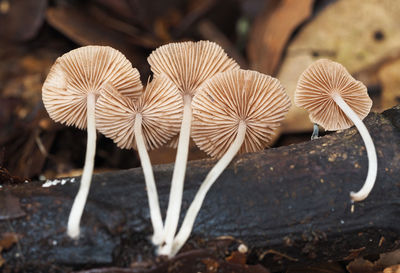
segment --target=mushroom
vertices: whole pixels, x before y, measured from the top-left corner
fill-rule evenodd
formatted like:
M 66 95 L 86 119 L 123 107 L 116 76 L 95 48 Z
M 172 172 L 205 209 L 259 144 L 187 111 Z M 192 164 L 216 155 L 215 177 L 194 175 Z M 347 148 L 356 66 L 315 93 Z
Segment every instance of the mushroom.
M 274 78 L 255 71 L 245 70 L 236 70 L 221 73 L 206 81 L 193 100 L 193 118 L 192 137 L 199 148 L 213 157 L 220 159 L 210 171 L 201 185 L 187 212 L 180 230 L 174 240 L 172 250 L 168 255 L 175 255 L 187 240 L 190 234 L 197 215 L 209 189 L 232 160 L 236 154 L 260 151 L 267 147 L 275 130 L 280 124 L 291 105 L 290 100 L 284 89 L 278 80 Z
M 122 53 L 110 47 L 98 46 L 86 46 L 71 51 L 58 58 L 52 67 L 44 83 L 42 90 L 42 98 L 46 109 L 53 120 L 60 122 L 68 126 L 73 125 L 80 129 L 87 129 L 88 133 L 86 154 L 84 167 L 79 190 L 76 196 L 69 216 L 68 223 L 67 234 L 72 238 L 78 238 L 80 234 L 80 221 L 89 190 L 93 171 L 96 145 L 95 106 L 101 87 L 104 82 L 111 82 L 120 93 L 132 98 L 138 97 L 141 94 L 142 86 L 139 73 L 124 56 Z
M 96 106 L 96 118 L 98 130 L 107 137 L 112 139 L 116 143 L 118 147 L 128 149 L 134 148 L 138 150 L 144 175 L 149 203 L 150 214 L 154 232 L 152 242 L 158 242 L 163 233 L 163 224 L 158 200 L 158 196 L 151 163 L 147 150 L 157 148 L 161 146 L 179 132 L 182 115 L 182 101 L 181 96 L 176 87 L 165 75 L 161 75 L 147 85 L 143 94 L 138 100 L 128 98 L 123 96 L 110 84 L 104 85 Z
M 302 107 L 309 111 L 309 116 L 311 121 L 320 125 L 329 131 L 346 129 L 354 124 L 357 128 L 365 144 L 368 156 L 369 166 L 367 177 L 363 186 L 360 191 L 350 193 L 352 201 L 360 201 L 365 199 L 371 191 L 375 183 L 377 172 L 377 158 L 374 144 L 370 135 L 362 120 L 366 117 L 372 107 L 372 102 L 368 95 L 366 87 L 359 81 L 355 80 L 341 64 L 325 59 L 321 59 L 312 64 L 304 71 L 299 80 L 295 94 L 295 103 L 298 107 Z
M 161 73 L 165 73 L 177 86 L 183 98 L 183 117 L 178 142 L 177 152 L 171 184 L 171 187 L 167 212 L 164 229 L 164 236 L 158 244 L 162 244 L 164 240 L 171 245 L 177 228 L 180 212 L 188 152 L 192 115 L 192 110 L 191 106 L 192 98 L 196 93 L 203 82 L 217 73 L 239 68 L 235 61 L 229 58 L 220 46 L 212 42 L 206 41 L 201 41 L 197 42 L 192 42 L 172 43 L 159 47 L 147 58 L 155 77 L 158 77 Z

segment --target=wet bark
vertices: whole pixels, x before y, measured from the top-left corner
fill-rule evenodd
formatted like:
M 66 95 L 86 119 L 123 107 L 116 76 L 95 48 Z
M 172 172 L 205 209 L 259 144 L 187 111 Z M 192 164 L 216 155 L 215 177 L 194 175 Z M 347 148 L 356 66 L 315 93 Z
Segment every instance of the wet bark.
M 245 258 L 247 262 L 275 270 L 290 263 L 310 263 L 320 261 L 338 261 L 349 260 L 359 256 L 377 254 L 398 248 L 400 240 L 400 226 L 398 222 L 400 211 L 400 105 L 381 114 L 371 114 L 364 120 L 376 145 L 378 160 L 378 175 L 375 188 L 365 201 L 356 204 L 352 213 L 349 192 L 360 189 L 366 176 L 368 165 L 365 148 L 356 128 L 352 128 L 311 141 L 236 157 L 208 194 L 196 222 L 191 238 L 181 252 L 201 257 L 194 261 L 196 270 L 209 266 L 203 261 L 216 260 L 221 268 L 226 256 L 231 256 L 241 242 L 250 248 Z M 141 169 L 133 169 L 95 175 L 81 224 L 82 238 L 75 242 L 65 236 L 67 217 L 79 184 L 66 179 L 64 185 L 42 187 L 43 182 L 3 186 L 0 190 L 0 236 L 18 234 L 18 242 L 1 253 L 5 261 L 3 272 L 58 272 L 109 267 L 131 267 L 128 271 L 119 269 L 114 272 L 155 272 L 166 266 L 173 272 L 187 272 L 172 263 L 155 257 L 154 249 L 148 239 L 152 233 L 143 177 Z M 215 162 L 211 160 L 190 161 L 187 170 L 182 217 L 202 180 Z M 162 208 L 165 214 L 173 165 L 159 165 L 154 168 Z

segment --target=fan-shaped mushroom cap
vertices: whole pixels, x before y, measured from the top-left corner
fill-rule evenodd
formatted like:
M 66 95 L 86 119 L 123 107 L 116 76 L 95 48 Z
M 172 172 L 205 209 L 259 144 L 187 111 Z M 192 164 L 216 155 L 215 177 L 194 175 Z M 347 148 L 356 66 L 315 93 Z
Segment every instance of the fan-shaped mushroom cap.
M 148 150 L 157 148 L 166 143 L 173 136 L 179 132 L 182 115 L 182 98 L 175 85 L 166 76 L 162 75 L 147 85 L 146 89 L 140 98 L 136 101 L 122 95 L 110 84 L 104 85 L 96 105 L 96 123 L 99 131 L 107 137 L 111 138 L 116 143 L 118 147 L 127 149 L 136 148 L 136 144 L 134 140 L 134 124 L 137 112 L 142 115 L 142 122 L 143 132 L 146 148 Z
M 56 121 L 70 125 L 74 125 L 79 128 L 86 128 L 86 100 L 88 93 L 95 93 L 98 97 L 102 83 L 110 82 L 120 93 L 132 98 L 139 97 L 143 88 L 140 79 L 140 75 L 136 68 L 132 68 L 131 64 L 122 53 L 115 49 L 105 46 L 86 46 L 71 51 L 58 58 L 52 67 L 48 76 L 43 86 L 42 95 L 44 104 L 51 118 Z
M 339 107 L 333 99 L 333 95 L 340 95 L 342 98 L 362 120 L 365 118 L 370 111 L 372 104 L 372 100 L 368 97 L 367 89 L 363 83 L 354 79 L 341 64 L 325 59 L 321 59 L 312 64 L 304 71 L 299 80 L 295 94 L 295 102 L 296 106 L 304 108 L 309 111 L 309 116 L 311 121 L 320 125 L 327 130 L 339 130 L 351 127 L 353 123 Z
M 165 73 L 177 86 L 182 95 L 187 94 L 194 95 L 198 88 L 203 82 L 217 73 L 239 68 L 238 64 L 232 59 L 228 57 L 222 48 L 214 42 L 206 41 L 201 41 L 197 42 L 191 42 L 171 43 L 160 47 L 151 53 L 147 59 L 156 78 L 160 73 Z
M 222 73 L 217 75 L 205 82 L 193 100 L 193 118 L 192 137 L 199 147 L 213 157 L 221 157 L 228 149 L 235 139 L 240 121 L 244 121 L 247 127 L 245 139 L 239 153 L 252 152 L 258 151 L 264 149 L 268 144 L 274 131 L 280 124 L 291 105 L 290 100 L 284 89 L 278 80 L 255 71 L 245 70 L 236 70 Z
M 170 148 L 177 149 L 179 140 L 179 134 L 171 138 L 171 140 L 166 143 L 166 147 Z

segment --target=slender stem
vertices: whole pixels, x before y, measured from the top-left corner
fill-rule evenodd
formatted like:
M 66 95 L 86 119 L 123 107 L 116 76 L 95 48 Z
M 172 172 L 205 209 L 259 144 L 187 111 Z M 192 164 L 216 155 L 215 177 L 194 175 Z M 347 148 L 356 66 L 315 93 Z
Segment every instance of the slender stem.
M 342 110 L 352 121 L 357 128 L 365 144 L 367 152 L 369 167 L 366 179 L 362 188 L 357 192 L 351 192 L 350 194 L 352 201 L 361 201 L 367 198 L 373 187 L 376 179 L 377 173 L 377 157 L 374 144 L 372 139 L 367 129 L 364 124 L 357 115 L 339 95 L 333 96 L 333 98 L 337 104 Z
M 184 95 L 184 105 L 183 116 L 179 138 L 177 151 L 171 185 L 169 200 L 164 230 L 164 238 L 163 238 L 167 245 L 171 245 L 178 225 L 180 213 L 186 168 L 190 136 L 192 113 L 191 101 L 192 99 L 190 95 Z
M 311 138 L 311 140 L 314 140 L 319 138 L 319 128 L 318 124 L 314 123 L 313 128 L 313 132 Z
M 187 212 L 182 225 L 173 243 L 172 251 L 169 256 L 174 256 L 180 249 L 188 239 L 192 230 L 195 220 L 199 212 L 207 193 L 211 187 L 229 164 L 237 153 L 241 147 L 244 141 L 246 133 L 246 125 L 244 121 L 241 121 L 239 124 L 237 135 L 234 141 L 230 147 L 224 155 L 216 164 L 210 171 L 201 185 L 198 191 Z
M 94 160 L 96 148 L 96 136 L 95 113 L 95 108 L 96 98 L 94 93 L 89 93 L 87 97 L 87 147 L 85 160 L 85 164 L 83 169 L 83 173 L 81 178 L 80 187 L 72 206 L 68 221 L 67 233 L 71 238 L 75 239 L 79 238 L 80 232 L 80 222 L 81 218 L 87 198 L 91 182 L 93 172 L 94 164 Z
M 148 153 L 145 144 L 142 131 L 142 115 L 138 113 L 135 118 L 134 129 L 135 138 L 140 159 L 142 167 L 144 174 L 146 186 L 149 205 L 150 211 L 150 215 L 153 227 L 154 232 L 152 240 L 154 244 L 158 244 L 162 235 L 163 230 L 163 226 L 160 208 L 158 199 L 158 195 L 154 177 L 152 167 Z

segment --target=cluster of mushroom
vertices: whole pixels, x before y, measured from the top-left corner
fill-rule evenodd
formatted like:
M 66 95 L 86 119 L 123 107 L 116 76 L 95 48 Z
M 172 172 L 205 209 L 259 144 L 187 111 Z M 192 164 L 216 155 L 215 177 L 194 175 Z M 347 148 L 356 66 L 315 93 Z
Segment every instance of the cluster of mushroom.
M 109 47 L 95 46 L 88 46 L 73 50 L 57 59 L 44 83 L 42 95 L 44 104 L 51 118 L 67 125 L 74 125 L 79 128 L 87 128 L 88 134 L 85 164 L 79 190 L 72 207 L 69 218 L 67 232 L 71 238 L 78 238 L 80 234 L 80 221 L 88 194 L 93 171 L 96 142 L 96 128 L 105 135 L 113 139 L 119 147 L 129 149 L 133 147 L 138 149 L 145 176 L 152 222 L 155 229 L 155 234 L 161 233 L 163 227 L 158 202 L 156 187 L 147 150 L 159 147 L 165 143 L 179 131 L 182 109 L 181 98 L 175 85 L 162 75 L 148 84 L 144 90 L 141 82 L 139 73 L 123 55 L 118 51 Z
M 88 194 L 93 170 L 96 142 L 96 129 L 107 137 L 112 138 L 119 148 L 137 149 L 140 157 L 145 179 L 154 234 L 151 241 L 158 246 L 158 254 L 172 256 L 176 254 L 189 237 L 196 218 L 207 192 L 237 153 L 253 152 L 262 150 L 267 146 L 275 129 L 279 126 L 290 107 L 290 100 L 280 82 L 275 78 L 250 70 L 242 70 L 216 43 L 205 41 L 167 44 L 153 51 L 147 59 L 155 78 L 143 88 L 138 71 L 131 64 L 120 52 L 109 47 L 89 46 L 76 49 L 60 57 L 53 66 L 43 86 L 43 102 L 50 116 L 56 121 L 81 128 L 87 128 L 88 134 L 85 164 L 79 190 L 74 202 L 69 216 L 67 234 L 73 238 L 78 238 L 80 233 L 80 221 Z M 190 136 L 199 147 L 213 157 L 220 159 L 207 175 L 187 212 L 179 232 L 177 230 L 181 206 Z M 162 219 L 155 181 L 150 160 L 147 151 L 169 143 L 177 146 L 176 160 L 173 173 L 168 207 L 164 225 Z M 301 84 L 296 99 L 296 103 L 308 102 L 314 97 L 310 92 L 320 87 L 313 84 L 310 91 Z M 312 110 L 321 107 L 310 101 Z M 350 85 L 339 80 L 340 84 L 346 88 Z M 339 123 L 349 125 L 346 120 Z M 314 121 L 323 125 L 319 119 Z

